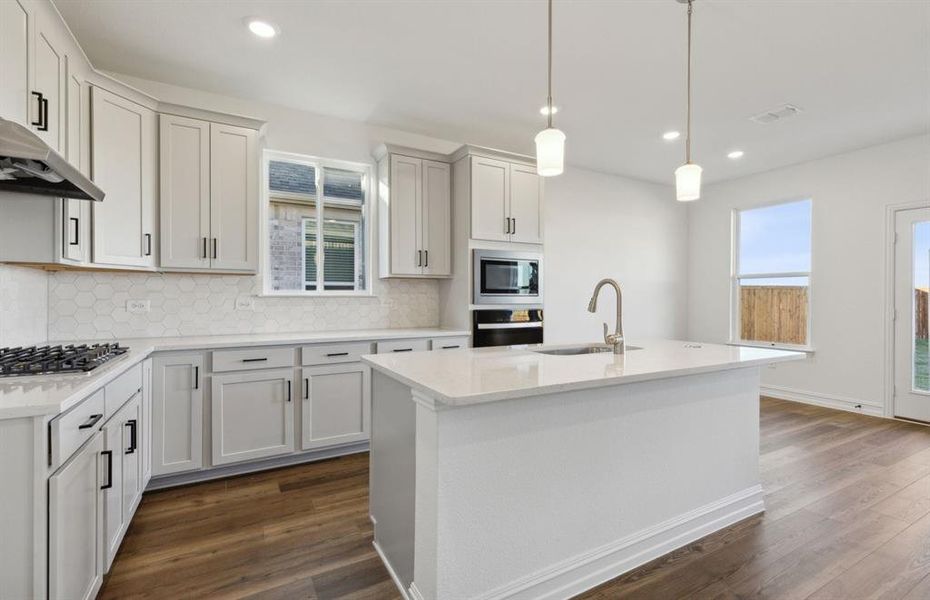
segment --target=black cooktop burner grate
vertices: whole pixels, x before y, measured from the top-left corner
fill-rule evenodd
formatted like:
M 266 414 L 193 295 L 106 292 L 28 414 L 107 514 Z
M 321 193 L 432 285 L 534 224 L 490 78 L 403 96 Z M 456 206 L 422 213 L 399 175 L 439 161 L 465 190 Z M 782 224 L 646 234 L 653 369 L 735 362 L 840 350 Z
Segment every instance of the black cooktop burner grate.
M 0 377 L 9 376 L 89 372 L 110 360 L 126 353 L 129 349 L 116 343 L 65 345 L 0 348 Z

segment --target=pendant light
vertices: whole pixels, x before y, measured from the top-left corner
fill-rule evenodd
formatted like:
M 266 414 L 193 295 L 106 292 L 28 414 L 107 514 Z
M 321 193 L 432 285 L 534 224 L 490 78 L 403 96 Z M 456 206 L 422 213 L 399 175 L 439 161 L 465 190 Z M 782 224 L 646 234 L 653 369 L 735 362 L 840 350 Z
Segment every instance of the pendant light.
M 552 8 L 553 0 L 548 0 L 548 85 L 547 108 L 547 128 L 538 133 L 535 138 L 537 166 L 538 175 L 546 177 L 559 175 L 563 172 L 564 164 L 564 150 L 565 134 L 552 126 L 553 105 L 552 100 Z
M 692 112 L 691 101 L 692 91 L 691 58 L 692 36 L 692 6 L 693 0 L 677 0 L 682 3 L 687 2 L 688 28 L 687 47 L 687 122 L 686 145 L 686 163 L 675 170 L 676 188 L 677 201 L 692 201 L 700 198 L 702 167 L 691 162 L 691 116 Z

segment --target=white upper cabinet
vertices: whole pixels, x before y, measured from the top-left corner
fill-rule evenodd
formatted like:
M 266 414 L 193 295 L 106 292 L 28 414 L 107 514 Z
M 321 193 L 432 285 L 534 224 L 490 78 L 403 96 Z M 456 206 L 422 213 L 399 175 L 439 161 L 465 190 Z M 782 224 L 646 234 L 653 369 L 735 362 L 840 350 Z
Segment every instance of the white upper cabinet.
M 65 156 L 70 163 L 86 174 L 86 163 L 84 156 L 86 143 L 87 119 L 84 86 L 73 59 L 66 57 L 66 121 Z M 90 257 L 89 225 L 90 213 L 90 202 L 65 198 L 62 202 L 62 259 L 82 263 L 89 261 Z
M 211 267 L 215 269 L 245 271 L 256 271 L 258 259 L 258 169 L 257 131 L 246 128 L 210 123 L 210 246 Z
M 478 156 L 471 156 L 471 238 L 479 240 L 514 242 L 542 244 L 542 202 L 541 179 L 532 165 L 518 163 Z
M 379 164 L 380 194 L 379 212 L 381 239 L 381 277 L 416 277 L 420 276 L 447 277 L 451 275 L 451 169 L 449 163 L 424 157 L 390 152 L 382 157 Z M 431 156 L 428 152 L 418 154 Z
M 509 216 L 510 164 L 504 161 L 480 157 L 473 157 L 471 165 L 471 238 L 506 242 L 509 238 Z
M 25 126 L 29 126 L 33 115 L 30 111 L 29 61 L 31 52 L 29 48 L 29 31 L 31 15 L 22 0 L 2 0 L 0 4 L 0 83 L 0 117 L 17 122 Z
M 140 267 L 155 267 L 155 199 L 157 183 L 155 176 L 157 139 L 156 134 L 156 116 L 154 111 L 98 87 L 93 87 L 91 96 L 92 158 L 92 178 L 106 193 L 105 201 L 93 205 L 93 262 L 106 265 Z
M 160 116 L 160 204 L 161 248 L 160 263 L 162 267 L 209 268 L 210 262 L 208 250 L 210 234 L 210 124 L 205 121 L 164 114 Z
M 64 142 L 65 138 L 64 124 L 65 114 L 65 56 L 62 44 L 59 40 L 60 24 L 46 17 L 45 13 L 39 12 L 35 20 L 34 53 L 34 85 L 31 91 L 33 116 L 32 124 L 35 132 L 50 146 L 61 154 L 65 154 Z

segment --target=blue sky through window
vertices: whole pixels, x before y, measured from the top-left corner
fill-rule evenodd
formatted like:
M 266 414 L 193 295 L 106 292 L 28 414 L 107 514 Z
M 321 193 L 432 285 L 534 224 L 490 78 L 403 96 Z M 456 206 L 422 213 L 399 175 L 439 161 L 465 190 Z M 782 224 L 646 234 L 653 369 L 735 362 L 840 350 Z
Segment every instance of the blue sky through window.
M 811 268 L 811 199 L 739 211 L 739 275 L 754 274 L 794 272 L 809 272 Z M 785 285 L 798 285 L 798 282 L 782 282 Z M 777 284 L 769 281 L 768 285 Z
M 914 229 L 914 282 L 915 288 L 926 288 L 930 287 L 930 221 L 925 221 L 917 224 Z

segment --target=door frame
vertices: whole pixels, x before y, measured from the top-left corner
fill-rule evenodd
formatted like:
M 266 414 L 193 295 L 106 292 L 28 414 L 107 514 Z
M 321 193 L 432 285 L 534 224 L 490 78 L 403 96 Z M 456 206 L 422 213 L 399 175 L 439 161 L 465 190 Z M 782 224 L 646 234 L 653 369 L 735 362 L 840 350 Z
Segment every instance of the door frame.
M 885 289 L 883 305 L 884 315 L 884 348 L 885 352 L 884 363 L 884 417 L 895 419 L 894 411 L 894 394 L 895 374 L 894 370 L 895 338 L 895 249 L 896 219 L 899 212 L 915 209 L 922 209 L 930 205 L 930 197 L 921 201 L 886 205 L 885 258 Z

